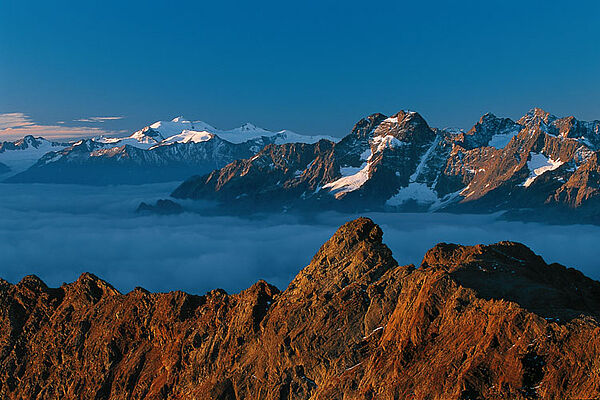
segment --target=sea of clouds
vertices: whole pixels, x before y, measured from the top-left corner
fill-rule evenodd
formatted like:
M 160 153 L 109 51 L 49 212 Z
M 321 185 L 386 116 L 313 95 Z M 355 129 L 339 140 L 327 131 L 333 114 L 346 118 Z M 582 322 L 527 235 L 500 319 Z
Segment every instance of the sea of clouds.
M 16 284 L 24 275 L 37 274 L 51 287 L 75 280 L 83 272 L 91 272 L 106 280 L 124 293 L 139 285 L 151 291 L 180 290 L 200 294 L 215 288 L 223 288 L 229 292 L 238 292 L 261 278 L 283 289 L 341 224 L 358 216 L 328 212 L 315 215 L 310 218 L 287 215 L 254 216 L 249 218 L 204 215 L 199 204 L 196 212 L 170 216 L 139 215 L 134 212 L 140 201 L 150 201 L 167 197 L 177 183 L 134 186 L 94 187 L 70 185 L 22 184 L 0 184 L 0 277 Z M 382 226 L 385 241 L 400 264 L 419 264 L 426 250 L 439 242 L 451 242 L 464 244 L 491 243 L 503 240 L 519 241 L 527 245 L 549 262 L 558 262 L 578 269 L 594 279 L 600 279 L 600 246 L 596 245 L 600 227 L 585 225 L 563 226 L 501 221 L 494 216 L 465 216 L 449 214 L 402 214 L 362 213 Z

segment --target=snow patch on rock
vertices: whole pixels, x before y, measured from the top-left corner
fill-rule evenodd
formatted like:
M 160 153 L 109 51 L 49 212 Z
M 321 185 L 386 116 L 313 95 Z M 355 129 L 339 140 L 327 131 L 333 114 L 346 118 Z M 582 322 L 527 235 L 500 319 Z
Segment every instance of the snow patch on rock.
M 409 180 L 412 184 L 412 182 L 416 182 L 423 169 L 426 165 L 427 162 L 433 153 L 434 150 L 438 145 L 441 139 L 441 135 L 436 135 L 436 136 L 432 143 L 426 152 L 422 156 L 419 161 L 419 163 L 416 168 L 414 173 L 410 176 Z
M 343 177 L 333 182 L 324 185 L 323 188 L 331 190 L 330 191 L 337 199 L 343 194 L 359 189 L 369 178 L 369 172 L 370 164 L 366 163 L 354 173 Z M 340 169 L 342 173 L 354 172 L 352 167 L 344 167 Z
M 428 204 L 437 202 L 439 200 L 436 192 L 424 183 L 412 182 L 408 186 L 401 188 L 396 194 L 386 201 L 386 205 L 391 206 L 399 206 L 406 202 L 406 201 L 413 200 L 420 204 Z
M 548 171 L 551 171 L 556 169 L 563 165 L 563 162 L 556 160 L 551 159 L 542 154 L 531 152 L 530 155 L 530 160 L 528 160 L 527 165 L 530 172 L 529 176 L 521 186 L 528 187 L 534 182 L 536 178 Z
M 179 134 L 170 137 L 164 140 L 161 144 L 184 143 L 198 143 L 207 141 L 213 138 L 215 135 L 205 131 L 184 130 Z
M 384 136 L 378 136 L 373 139 L 373 144 L 376 148 L 376 152 L 381 152 L 387 148 L 394 148 L 406 145 L 406 143 L 401 141 L 395 137 L 391 135 Z
M 488 143 L 488 147 L 493 147 L 497 149 L 503 149 L 509 143 L 511 139 L 519 133 L 519 128 L 503 133 L 493 135 Z

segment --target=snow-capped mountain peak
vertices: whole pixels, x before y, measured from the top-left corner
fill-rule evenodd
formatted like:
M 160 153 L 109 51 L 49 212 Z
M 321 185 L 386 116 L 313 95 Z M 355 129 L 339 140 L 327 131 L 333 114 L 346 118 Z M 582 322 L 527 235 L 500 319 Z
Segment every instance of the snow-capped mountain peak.
M 25 146 L 29 146 L 37 148 L 47 139 L 41 138 L 41 137 L 36 139 L 35 137 L 31 135 L 27 135 L 22 139 L 21 143 L 25 145 Z
M 537 124 L 541 122 L 545 124 L 550 124 L 558 118 L 551 114 L 540 108 L 537 107 L 530 110 L 520 119 L 516 122 L 522 125 L 530 125 Z
M 259 130 L 263 130 L 265 129 L 259 128 L 255 125 L 249 122 L 245 122 L 240 128 L 237 128 L 241 131 L 248 131 Z
M 174 143 L 198 143 L 207 141 L 213 139 L 215 135 L 206 131 L 183 130 L 181 133 L 170 137 L 162 141 L 159 145 L 166 145 Z
M 8 168 L 8 173 L 15 174 L 24 171 L 36 162 L 36 161 L 49 152 L 61 150 L 69 145 L 65 143 L 52 142 L 42 137 L 36 137 L 28 135 L 21 139 L 13 142 L 0 142 L 0 162 Z

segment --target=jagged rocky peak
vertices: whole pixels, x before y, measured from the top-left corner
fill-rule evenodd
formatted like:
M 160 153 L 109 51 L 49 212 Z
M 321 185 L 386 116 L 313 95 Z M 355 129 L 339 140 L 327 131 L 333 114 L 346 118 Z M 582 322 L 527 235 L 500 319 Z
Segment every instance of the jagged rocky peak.
M 482 116 L 478 122 L 465 134 L 463 144 L 465 148 L 470 149 L 487 146 L 498 148 L 502 148 L 506 146 L 512 137 L 516 136 L 521 129 L 522 126 L 508 118 L 500 118 L 489 112 Z
M 429 250 L 424 257 L 421 268 L 439 268 L 450 274 L 459 284 L 474 290 L 482 297 L 512 301 L 540 316 L 563 319 L 572 319 L 582 314 L 596 317 L 600 317 L 600 285 L 574 269 L 565 267 L 559 264 L 548 264 L 525 245 L 515 242 L 506 241 L 488 245 L 466 246 L 442 243 Z
M 580 121 L 573 116 L 559 118 L 539 108 L 533 108 L 517 122 L 527 127 L 530 131 L 535 132 L 540 131 L 549 135 L 564 138 L 576 139 L 591 149 L 596 150 L 600 147 L 600 138 L 597 136 L 600 131 L 600 121 Z
M 573 116 L 570 116 L 556 120 L 555 124 L 561 137 L 569 137 L 578 138 L 585 137 L 588 133 L 585 128 L 587 127 L 579 121 Z
M 480 119 L 478 123 L 481 125 L 487 125 L 491 123 L 492 124 L 497 123 L 495 122 L 501 119 L 496 116 L 496 115 L 490 112 L 486 112 Z
M 373 282 L 389 269 L 397 266 L 391 251 L 382 241 L 383 232 L 380 227 L 368 218 L 362 217 L 346 223 L 340 227 L 332 237 L 321 247 L 307 267 L 301 271 L 290 285 L 289 290 L 297 289 L 305 293 L 310 293 L 318 286 L 337 289 L 342 288 L 350 283 L 361 281 Z
M 20 142 L 26 145 L 34 147 L 38 147 L 39 146 L 39 142 L 38 139 L 42 139 L 41 138 L 37 138 L 37 139 L 33 136 L 31 135 L 26 135 Z
M 506 241 L 490 245 L 465 246 L 456 244 L 440 243 L 435 246 L 426 252 L 421 265 L 425 268 L 434 267 L 442 268 L 448 272 L 453 272 L 457 269 L 486 259 L 491 262 L 515 264 L 521 265 L 535 263 L 542 261 L 540 257 L 535 255 L 529 248 L 520 243 Z
M 250 287 L 238 294 L 240 297 L 244 297 L 257 298 L 266 297 L 271 300 L 279 294 L 280 294 L 280 290 L 276 286 L 272 285 L 265 281 L 261 279 Z
M 340 227 L 336 232 L 320 249 L 313 259 L 313 261 L 319 261 L 326 257 L 329 263 L 334 263 L 345 258 L 350 254 L 354 254 L 357 250 L 361 250 L 366 246 L 372 248 L 381 248 L 383 232 L 381 228 L 370 219 L 365 217 L 363 217 L 350 221 Z
M 354 126 L 349 136 L 356 136 L 360 138 L 369 137 L 372 132 L 381 122 L 387 118 L 384 114 L 378 113 L 374 113 L 358 121 Z
M 466 133 L 472 135 L 485 131 L 496 132 L 505 130 L 509 127 L 516 127 L 520 126 L 509 118 L 500 118 L 492 113 L 488 112 L 482 116 L 478 122 Z
M 402 110 L 387 119 L 397 123 L 402 126 L 411 125 L 424 125 L 429 127 L 427 123 L 421 115 L 417 112 L 409 110 Z
M 363 161 L 361 155 L 370 148 L 370 142 L 376 134 L 375 131 L 387 117 L 383 114 L 379 113 L 374 113 L 358 121 L 354 126 L 350 134 L 341 139 L 336 145 L 335 152 L 339 158 L 339 162 L 343 165 L 348 165 L 359 166 Z
M 249 122 L 245 122 L 247 123 L 242 124 L 239 129 L 241 131 L 253 131 L 257 129 L 262 129 L 260 128 L 259 128 L 255 125 Z
M 435 137 L 435 133 L 419 113 L 412 111 L 403 110 L 386 119 L 374 130 L 373 136 L 392 136 L 401 141 L 419 145 L 431 141 Z
M 532 125 L 536 125 L 540 123 L 549 124 L 558 118 L 543 109 L 536 107 L 527 112 L 526 114 L 517 121 L 519 124 L 528 126 Z
M 111 296 L 120 295 L 119 291 L 110 284 L 91 273 L 81 273 L 79 278 L 74 282 L 63 286 L 66 292 L 68 297 L 78 297 L 84 299 L 84 302 L 96 303 L 106 296 Z
M 587 122 L 578 120 L 573 115 L 568 117 L 560 118 L 553 122 L 553 124 L 556 130 L 556 134 L 564 138 L 572 138 L 577 139 L 596 150 L 600 147 L 600 121 L 596 120 Z
M 21 279 L 21 280 L 17 285 L 17 287 L 35 292 L 42 292 L 48 289 L 47 285 L 36 275 L 27 275 Z

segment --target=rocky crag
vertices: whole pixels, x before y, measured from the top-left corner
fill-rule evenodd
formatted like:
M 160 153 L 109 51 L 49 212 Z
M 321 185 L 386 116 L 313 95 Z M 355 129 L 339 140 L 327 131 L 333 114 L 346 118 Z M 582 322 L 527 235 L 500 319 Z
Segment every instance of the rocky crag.
M 341 227 L 283 292 L 263 281 L 240 293 L 231 295 L 217 289 L 199 297 L 181 292 L 151 293 L 139 287 L 125 295 L 92 274 L 83 274 L 76 282 L 51 289 L 35 276 L 27 276 L 17 284 L 0 282 L 0 397 L 7 399 L 462 399 L 589 399 L 600 397 L 600 284 L 572 269 L 548 263 L 520 243 L 502 242 L 487 246 L 438 245 L 426 253 L 420 266 L 399 266 L 382 240 L 382 230 L 369 219 L 359 218 Z

